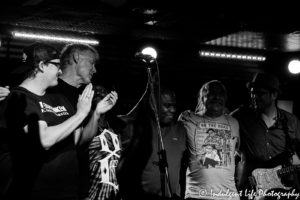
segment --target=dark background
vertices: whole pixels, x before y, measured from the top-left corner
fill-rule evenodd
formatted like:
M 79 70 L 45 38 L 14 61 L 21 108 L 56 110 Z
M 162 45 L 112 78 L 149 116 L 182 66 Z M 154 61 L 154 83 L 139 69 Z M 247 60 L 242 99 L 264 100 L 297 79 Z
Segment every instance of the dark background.
M 116 90 L 119 94 L 119 101 L 115 109 L 120 115 L 128 112 L 141 96 L 146 86 L 147 78 L 146 64 L 133 56 L 144 47 L 149 45 L 155 48 L 158 54 L 157 61 L 160 72 L 161 84 L 174 89 L 178 97 L 179 111 L 195 108 L 198 92 L 203 83 L 213 79 L 221 80 L 227 88 L 229 97 L 227 106 L 230 111 L 247 101 L 248 95 L 245 85 L 253 76 L 257 72 L 271 72 L 278 76 L 282 84 L 282 94 L 280 99 L 293 101 L 295 114 L 299 114 L 299 75 L 290 75 L 287 70 L 287 62 L 293 57 L 298 57 L 300 49 L 300 26 L 297 7 L 294 3 L 288 1 L 269 4 L 257 1 L 221 2 L 216 1 L 204 2 L 200 1 L 140 0 L 72 0 L 11 0 L 1 5 L 0 20 L 0 65 L 1 69 L 0 80 L 1 85 L 17 85 L 17 78 L 9 73 L 19 64 L 23 47 L 35 41 L 13 38 L 11 32 L 15 30 L 75 36 L 98 39 L 101 45 L 95 46 L 100 53 L 100 61 L 96 67 L 98 71 L 92 82 L 102 84 L 110 90 Z M 210 50 L 226 52 L 262 55 L 267 57 L 265 62 L 228 60 L 217 58 L 205 58 L 199 56 L 199 50 Z M 65 44 L 52 42 L 59 50 Z

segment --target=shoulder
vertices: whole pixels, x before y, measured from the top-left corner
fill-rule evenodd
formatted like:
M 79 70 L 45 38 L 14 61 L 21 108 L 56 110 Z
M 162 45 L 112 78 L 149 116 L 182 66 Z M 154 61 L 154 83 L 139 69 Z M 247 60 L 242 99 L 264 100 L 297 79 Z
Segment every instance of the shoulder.
M 280 115 L 282 115 L 284 120 L 286 120 L 286 122 L 290 125 L 295 126 L 299 126 L 300 123 L 298 118 L 297 117 L 297 116 L 282 109 L 279 109 Z
M 239 124 L 238 120 L 234 117 L 230 115 L 224 115 L 225 119 L 227 120 L 230 125 L 231 126 L 235 129 L 238 130 L 239 128 Z
M 38 98 L 37 95 L 34 94 L 28 90 L 24 88 L 20 87 L 16 87 L 12 89 L 7 99 L 10 102 L 15 102 L 15 101 L 19 103 L 26 102 L 26 104 L 39 101 L 36 99 Z
M 253 110 L 250 106 L 242 105 L 241 105 L 230 113 L 228 114 L 231 116 L 235 117 L 237 119 L 240 117 L 254 114 L 255 113 L 254 108 Z
M 31 92 L 24 88 L 17 86 L 18 87 L 13 87 L 15 88 L 11 89 L 10 95 L 17 95 L 26 94 L 30 94 Z
M 280 108 L 278 108 L 279 111 L 281 115 L 285 115 L 284 116 L 292 119 L 293 117 L 293 119 L 297 118 L 295 115 Z
M 184 123 L 181 121 L 177 121 L 175 124 L 176 128 L 178 131 L 179 132 L 185 132 L 186 130 L 184 126 Z
M 232 133 L 234 136 L 239 136 L 239 123 L 237 119 L 229 115 L 225 115 L 225 116 L 227 119 L 230 125 Z
M 23 117 L 26 116 L 24 115 L 29 116 L 33 114 L 38 115 L 40 115 L 41 111 L 40 108 L 39 99 L 40 97 L 25 89 L 25 88 L 18 87 L 13 89 L 12 89 L 7 99 L 5 111 L 5 117 L 6 117 L 11 120 L 15 120 L 16 118 L 24 120 Z
M 184 121 L 198 117 L 194 114 L 195 113 L 189 110 L 187 110 L 183 112 L 179 115 L 179 119 L 177 120 L 182 121 Z
M 231 115 L 231 116 L 241 112 L 244 111 L 245 111 L 245 105 L 241 105 L 235 109 L 228 114 Z
M 227 118 L 230 123 L 235 125 L 239 123 L 238 122 L 237 119 L 233 116 L 229 115 L 225 115 L 226 119 Z

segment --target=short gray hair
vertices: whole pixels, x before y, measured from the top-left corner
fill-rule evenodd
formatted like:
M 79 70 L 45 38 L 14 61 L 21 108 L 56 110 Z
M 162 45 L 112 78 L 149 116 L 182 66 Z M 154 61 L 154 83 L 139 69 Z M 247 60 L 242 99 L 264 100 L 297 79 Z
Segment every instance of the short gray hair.
M 73 62 L 73 56 L 75 52 L 85 52 L 89 51 L 93 53 L 96 61 L 99 60 L 99 55 L 96 49 L 93 47 L 87 44 L 71 43 L 72 44 L 67 44 L 62 50 L 61 52 L 60 59 L 62 70 L 68 65 L 72 64 Z

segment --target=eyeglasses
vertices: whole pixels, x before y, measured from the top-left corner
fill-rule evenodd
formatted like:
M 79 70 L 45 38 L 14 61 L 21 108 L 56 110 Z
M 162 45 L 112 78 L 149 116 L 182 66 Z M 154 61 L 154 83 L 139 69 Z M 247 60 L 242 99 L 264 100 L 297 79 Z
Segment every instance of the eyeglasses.
M 61 66 L 60 63 L 48 61 L 49 62 L 45 62 L 48 63 L 52 64 L 55 65 L 59 70 Z

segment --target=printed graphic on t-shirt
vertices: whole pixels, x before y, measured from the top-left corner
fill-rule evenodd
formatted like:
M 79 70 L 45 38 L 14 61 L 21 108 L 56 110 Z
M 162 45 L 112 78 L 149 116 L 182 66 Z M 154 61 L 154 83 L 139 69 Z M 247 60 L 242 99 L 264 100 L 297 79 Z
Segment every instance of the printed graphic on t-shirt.
M 118 136 L 114 133 L 106 129 L 102 133 L 94 138 L 89 148 L 90 160 L 91 162 L 90 167 L 92 175 L 92 187 L 98 187 L 98 182 L 112 186 L 114 189 L 118 189 L 118 186 L 116 178 L 116 169 L 120 155 L 120 150 L 121 152 Z
M 69 115 L 69 114 L 66 108 L 64 107 L 66 106 L 61 106 L 53 107 L 45 103 L 40 101 L 39 103 L 41 108 L 41 112 L 44 113 L 49 112 L 55 114 L 56 116 L 60 116 Z
M 211 122 L 207 122 L 205 123 L 200 123 L 196 130 L 195 138 L 196 152 L 201 166 L 205 168 L 215 168 L 226 167 L 232 164 L 232 160 L 231 157 L 230 152 L 232 152 L 232 148 L 230 140 L 231 140 L 231 130 L 230 125 L 221 123 Z

